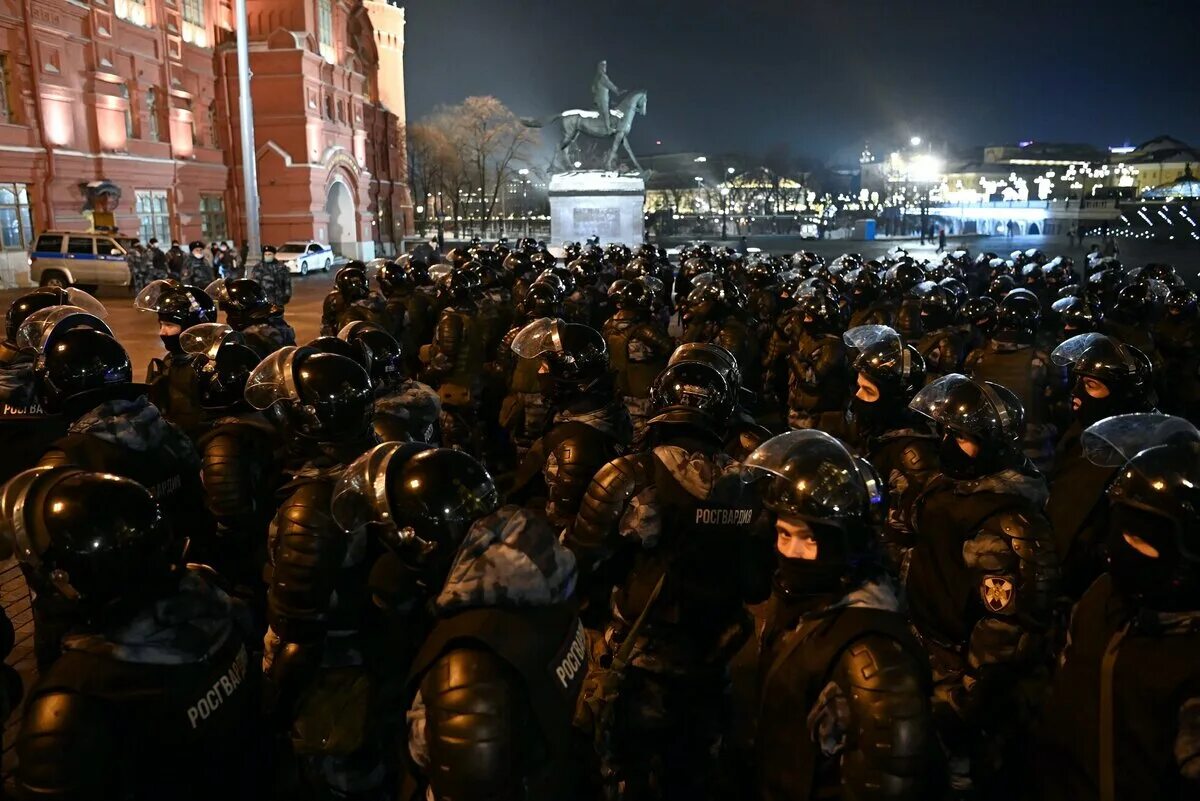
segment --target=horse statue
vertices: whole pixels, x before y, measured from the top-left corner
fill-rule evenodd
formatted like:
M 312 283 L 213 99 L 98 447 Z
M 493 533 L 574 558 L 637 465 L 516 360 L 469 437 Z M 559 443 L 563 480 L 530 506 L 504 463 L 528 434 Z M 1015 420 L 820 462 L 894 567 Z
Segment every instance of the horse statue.
M 622 147 L 638 171 L 643 171 L 628 143 L 628 137 L 636 114 L 645 115 L 647 110 L 647 94 L 645 90 L 632 90 L 626 94 L 610 112 L 614 125 L 614 131 L 607 130 L 599 112 L 592 110 L 570 109 L 540 120 L 522 117 L 521 123 L 528 127 L 541 128 L 557 119 L 562 121 L 563 137 L 555 153 L 554 164 L 558 164 L 561 156 L 565 161 L 567 149 L 582 135 L 597 139 L 613 138 L 606 157 L 604 169 L 613 170 L 618 149 Z

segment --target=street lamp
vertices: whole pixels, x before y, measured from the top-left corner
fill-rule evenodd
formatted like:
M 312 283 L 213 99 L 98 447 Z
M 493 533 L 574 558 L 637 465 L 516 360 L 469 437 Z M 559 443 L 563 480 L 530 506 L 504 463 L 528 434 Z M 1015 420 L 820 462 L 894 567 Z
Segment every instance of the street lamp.
M 908 161 L 908 176 L 911 181 L 918 185 L 920 208 L 920 237 L 921 244 L 925 244 L 927 229 L 927 222 L 930 199 L 930 193 L 933 185 L 940 180 L 944 169 L 944 162 L 937 157 L 930 154 L 919 154 Z
M 523 178 L 522 191 L 522 208 L 524 219 L 524 236 L 529 237 L 529 211 L 527 197 L 529 168 L 520 168 L 517 173 Z
M 921 137 L 917 136 L 912 136 L 910 140 L 910 145 L 913 147 L 919 147 L 922 141 Z
M 722 186 L 720 191 L 722 198 L 721 237 L 724 242 L 727 238 L 728 197 L 729 199 L 730 190 L 728 186 Z

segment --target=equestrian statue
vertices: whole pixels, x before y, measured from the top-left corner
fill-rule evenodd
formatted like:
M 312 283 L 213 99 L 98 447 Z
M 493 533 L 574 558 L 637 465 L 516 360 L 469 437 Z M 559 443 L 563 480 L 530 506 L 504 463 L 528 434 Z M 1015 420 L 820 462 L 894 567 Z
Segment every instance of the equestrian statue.
M 593 100 L 596 106 L 594 110 L 570 109 L 540 120 L 524 118 L 520 121 L 528 127 L 540 128 L 561 119 L 563 135 L 556 151 L 552 169 L 562 161 L 565 166 L 570 167 L 567 152 L 581 134 L 597 140 L 612 137 L 603 168 L 610 171 L 614 169 L 618 150 L 622 147 L 638 171 L 643 171 L 627 141 L 636 114 L 645 115 L 647 110 L 647 92 L 639 89 L 626 92 L 615 106 L 609 106 L 610 93 L 622 94 L 608 76 L 606 61 L 601 60 L 591 86 Z

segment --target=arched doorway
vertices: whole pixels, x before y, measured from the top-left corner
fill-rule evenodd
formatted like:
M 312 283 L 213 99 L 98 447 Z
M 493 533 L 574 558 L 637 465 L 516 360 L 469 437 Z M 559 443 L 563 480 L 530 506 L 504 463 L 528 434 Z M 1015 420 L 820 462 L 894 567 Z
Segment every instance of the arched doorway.
M 329 243 L 334 252 L 348 258 L 357 258 L 357 239 L 355 205 L 349 189 L 342 180 L 335 180 L 329 187 L 325 208 L 329 216 Z
M 1037 223 L 1030 223 L 1028 231 L 1028 235 L 1033 236 L 1039 235 L 1040 233 Z

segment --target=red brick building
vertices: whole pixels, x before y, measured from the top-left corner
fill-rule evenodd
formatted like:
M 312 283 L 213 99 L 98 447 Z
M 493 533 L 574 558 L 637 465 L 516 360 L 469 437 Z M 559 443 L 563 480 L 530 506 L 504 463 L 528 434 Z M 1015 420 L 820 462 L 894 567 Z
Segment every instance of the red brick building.
M 25 249 L 37 230 L 87 228 L 80 185 L 104 177 L 124 190 L 117 217 L 121 231 L 149 239 L 243 240 L 241 158 L 236 51 L 231 0 L 0 0 L 0 279 L 10 285 L 25 278 Z M 310 238 L 327 241 L 350 256 L 389 253 L 412 222 L 412 207 L 404 177 L 403 9 L 385 0 L 247 0 L 263 242 Z

